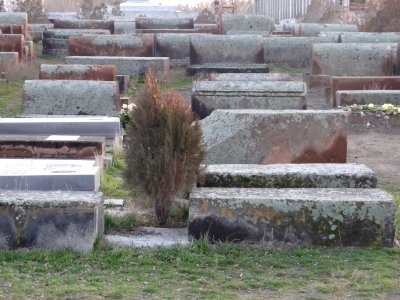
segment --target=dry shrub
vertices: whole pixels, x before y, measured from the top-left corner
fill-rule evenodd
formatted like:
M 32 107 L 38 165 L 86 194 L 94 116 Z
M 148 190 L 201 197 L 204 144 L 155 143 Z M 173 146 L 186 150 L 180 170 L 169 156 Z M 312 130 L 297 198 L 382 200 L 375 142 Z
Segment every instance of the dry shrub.
M 172 200 L 178 193 L 189 190 L 196 179 L 199 172 L 199 166 L 204 157 L 205 152 L 201 144 L 202 134 L 198 121 L 192 122 L 192 114 L 190 106 L 185 104 L 181 96 L 175 91 L 171 90 L 166 93 L 161 92 L 160 84 L 149 69 L 146 75 L 145 89 L 137 98 L 137 106 L 132 113 L 132 122 L 127 129 L 127 137 L 128 137 L 126 154 L 127 170 L 125 174 L 127 185 L 132 189 L 138 188 L 142 190 L 151 198 L 154 203 L 157 220 L 160 225 L 165 224 L 169 217 Z
M 400 31 L 400 17 L 399 19 L 400 11 L 400 0 L 385 0 L 381 8 L 377 11 L 375 15 L 369 17 L 366 21 L 362 28 L 363 31 L 378 32 L 396 32 Z M 367 9 L 370 11 L 372 9 Z

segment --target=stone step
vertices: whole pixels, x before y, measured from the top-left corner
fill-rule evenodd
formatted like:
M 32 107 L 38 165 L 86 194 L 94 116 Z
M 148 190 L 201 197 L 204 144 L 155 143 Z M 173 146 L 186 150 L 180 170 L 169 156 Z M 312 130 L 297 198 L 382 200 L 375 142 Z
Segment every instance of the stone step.
M 34 191 L 2 190 L 0 193 L 0 249 L 36 248 L 47 249 L 71 249 L 77 251 L 87 251 L 91 249 L 98 236 L 103 235 L 104 225 L 103 198 L 102 193 L 88 192 L 56 191 L 47 192 L 43 191 Z
M 392 247 L 394 242 L 396 208 L 391 197 L 387 192 L 376 189 L 274 189 L 252 188 L 198 188 L 191 192 L 189 198 L 189 236 L 198 239 L 204 236 L 214 241 L 224 241 L 239 242 L 244 241 L 269 243 L 280 242 L 292 245 L 354 246 L 377 246 Z
M 195 65 L 191 64 L 186 70 L 187 75 L 205 74 L 214 72 L 219 73 L 269 73 L 269 64 L 257 63 L 240 64 L 238 63 L 203 63 L 205 64 Z
M 222 187 L 226 188 L 231 187 L 256 188 L 375 188 L 377 184 L 377 179 L 371 169 L 364 165 L 358 164 L 337 164 L 324 163 L 320 164 L 274 164 L 268 165 L 242 164 L 234 164 L 208 165 L 199 179 L 197 185 L 200 187 Z
M 6 159 L 2 158 L 0 161 L 0 189 L 19 190 L 39 190 L 46 191 L 59 190 L 82 191 L 98 191 L 100 184 L 101 171 L 95 160 L 74 160 L 52 159 Z
M 105 137 L 107 144 L 111 144 L 114 142 L 115 138 L 120 136 L 120 120 L 116 117 L 87 116 L 73 117 L 68 117 L 53 116 L 49 117 L 41 117 L 33 118 L 29 117 L 25 118 L 0 118 L 0 131 L 2 135 L 21 135 L 38 136 L 61 135 L 84 136 L 90 136 Z
M 194 81 L 192 88 L 192 110 L 202 119 L 210 115 L 213 110 L 218 109 L 270 109 L 274 110 L 293 109 L 306 109 L 306 85 L 304 82 L 292 81 L 279 82 L 275 81 Z

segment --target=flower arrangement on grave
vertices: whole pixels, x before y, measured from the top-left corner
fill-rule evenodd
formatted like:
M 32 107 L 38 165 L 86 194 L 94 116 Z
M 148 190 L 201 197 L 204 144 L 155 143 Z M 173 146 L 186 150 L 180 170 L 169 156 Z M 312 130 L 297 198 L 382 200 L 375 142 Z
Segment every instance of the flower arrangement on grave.
M 372 104 L 374 103 L 368 103 L 370 104 L 360 105 L 355 104 L 343 108 L 344 110 L 352 112 L 358 112 L 362 114 L 367 113 L 373 113 L 376 115 L 389 116 L 393 116 L 400 115 L 400 106 L 398 106 L 391 104 L 387 103 L 382 105 Z
M 125 130 L 126 130 L 127 125 L 132 122 L 132 112 L 136 105 L 132 103 L 130 104 L 123 104 L 121 109 L 119 113 L 118 112 L 118 116 L 120 120 L 121 127 Z

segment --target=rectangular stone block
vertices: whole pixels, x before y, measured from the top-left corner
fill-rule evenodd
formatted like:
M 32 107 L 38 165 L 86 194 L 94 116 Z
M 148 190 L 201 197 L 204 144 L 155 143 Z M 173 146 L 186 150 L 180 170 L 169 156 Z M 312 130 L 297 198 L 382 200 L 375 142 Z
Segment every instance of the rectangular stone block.
M 209 73 L 209 80 L 216 81 L 294 81 L 293 76 L 288 73 Z
M 193 18 L 158 18 L 142 17 L 139 17 L 135 18 L 135 23 L 136 29 L 193 29 L 194 27 L 194 22 Z
M 278 164 L 266 165 L 244 164 L 208 165 L 199 178 L 197 184 L 198 187 L 220 187 L 228 188 L 232 187 L 255 188 L 376 188 L 377 183 L 377 179 L 371 169 L 364 165 L 356 164 L 337 164 L 323 163 L 321 164 Z
M 105 154 L 105 137 L 95 137 L 73 136 L 58 135 L 42 136 L 0 135 L 0 158 L 50 158 L 73 159 L 94 159 L 99 157 L 100 161 Z
M 222 33 L 226 34 L 230 32 L 246 32 L 249 34 L 256 32 L 264 33 L 266 34 L 272 32 L 274 29 L 275 20 L 269 16 L 263 15 L 259 15 L 251 14 L 247 15 L 239 14 L 222 14 L 221 17 Z
M 51 159 L 16 159 L 0 158 L 0 189 L 11 190 L 38 190 L 45 191 L 58 190 L 81 191 L 99 191 L 101 171 L 95 160 L 73 160 Z
M 0 24 L 7 24 L 22 25 L 24 29 L 24 33 L 23 34 L 28 30 L 28 16 L 26 12 L 0 12 Z
M 292 27 L 292 32 L 294 36 L 298 36 L 313 37 L 317 36 L 322 32 L 333 31 L 338 32 L 336 31 L 345 32 L 357 32 L 358 30 L 358 26 L 354 24 L 330 24 L 310 23 L 301 23 L 297 24 L 294 24 L 293 29 Z
M 316 245 L 321 246 L 392 247 L 394 242 L 396 208 L 391 197 L 387 192 L 376 189 L 298 189 L 232 188 L 201 188 L 192 190 L 189 197 L 189 236 L 197 239 L 205 237 L 217 242 L 222 241 L 240 242 L 245 241 L 270 243 L 279 242 L 291 245 Z
M 305 83 L 301 82 L 245 81 L 194 81 L 192 89 L 192 110 L 202 119 L 210 115 L 213 110 L 218 109 L 273 109 L 277 110 L 288 109 L 306 109 L 306 88 Z
M 320 36 L 326 37 L 330 37 L 334 42 L 347 43 L 400 43 L 400 32 L 346 32 L 338 31 L 336 32 L 320 32 Z
M 111 32 L 109 33 L 114 33 L 114 21 L 112 20 L 91 20 L 73 19 L 51 18 L 53 19 L 48 19 L 54 24 L 54 28 L 59 29 L 83 29 L 88 30 L 99 29 L 108 30 Z
M 20 34 L 3 34 L 1 35 L 0 36 L 0 52 L 18 52 L 19 60 L 22 61 L 24 57 L 24 41 L 25 43 L 24 35 Z
M 125 94 L 128 90 L 131 78 L 131 76 L 127 75 L 116 75 L 116 79 L 118 83 L 120 94 Z
M 88 80 L 111 81 L 116 81 L 116 69 L 114 65 L 77 65 L 55 64 L 40 64 L 39 79 L 56 80 Z
M 400 90 L 400 76 L 372 76 L 350 77 L 339 77 L 333 76 L 330 80 L 331 98 L 332 104 L 334 107 L 337 105 L 336 96 L 336 92 L 339 90 Z
M 322 110 L 244 110 L 216 110 L 209 116 L 200 122 L 202 128 L 204 145 L 207 152 L 204 164 L 265 164 L 288 163 L 345 163 L 347 152 L 347 119 L 348 113 L 341 110 L 334 111 Z
M 112 64 L 116 66 L 117 70 L 117 74 L 122 75 L 127 75 L 131 76 L 144 75 L 148 68 L 150 67 L 155 74 L 160 76 L 164 76 L 168 74 L 169 70 L 169 57 L 118 57 L 96 56 L 69 56 L 64 59 L 67 64 Z
M 219 73 L 269 73 L 269 65 L 260 63 L 261 64 L 249 64 L 227 63 L 205 63 L 207 64 L 195 65 L 190 65 L 186 70 L 188 75 L 194 75 L 199 73 L 202 74 L 206 74 L 214 72 Z
M 63 115 L 106 115 L 111 116 L 116 114 L 119 95 L 119 88 L 117 82 L 112 81 L 80 80 L 26 80 L 23 87 L 22 101 L 23 113 L 26 114 Z
M 108 144 L 112 144 L 116 136 L 120 136 L 120 120 L 116 117 L 90 117 L 86 116 L 78 117 L 59 117 L 19 118 L 0 118 L 0 131 L 2 135 L 23 135 L 38 136 L 61 135 L 65 135 L 80 136 L 84 137 L 88 136 L 105 137 Z
M 99 29 L 49 29 L 43 32 L 43 38 L 46 39 L 53 38 L 64 39 L 69 40 L 67 39 L 71 36 L 75 36 L 96 35 L 107 35 L 111 34 L 109 30 Z
M 345 76 L 386 76 L 393 75 L 398 61 L 398 49 L 399 47 L 397 43 L 315 43 L 313 46 L 311 75 L 318 75 Z
M 371 103 L 379 105 L 384 105 L 382 104 L 389 103 L 395 105 L 400 105 L 400 90 L 364 90 L 344 91 L 340 90 L 336 92 L 337 106 L 346 106 L 355 104 L 362 105 Z
M 87 251 L 91 249 L 97 238 L 103 234 L 104 226 L 103 197 L 102 193 L 90 192 L 56 191 L 32 191 L 4 190 L 0 192 L 0 248 L 9 250 L 13 249 L 24 248 L 57 249 L 70 249 L 76 251 Z
M 191 38 L 190 43 L 190 64 L 193 65 L 212 64 L 216 63 L 253 64 L 264 63 L 264 38 L 259 35 L 204 35 Z

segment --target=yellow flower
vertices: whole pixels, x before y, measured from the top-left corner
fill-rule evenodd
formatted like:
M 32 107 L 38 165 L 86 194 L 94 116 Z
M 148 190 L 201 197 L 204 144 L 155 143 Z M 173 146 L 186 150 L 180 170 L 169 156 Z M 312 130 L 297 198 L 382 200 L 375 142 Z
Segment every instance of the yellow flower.
M 369 106 L 367 107 L 370 109 L 372 109 L 376 106 L 372 103 L 371 103 L 367 105 Z
M 389 110 L 394 108 L 395 107 L 391 104 L 384 104 L 383 106 L 382 104 L 382 109 L 385 110 Z

